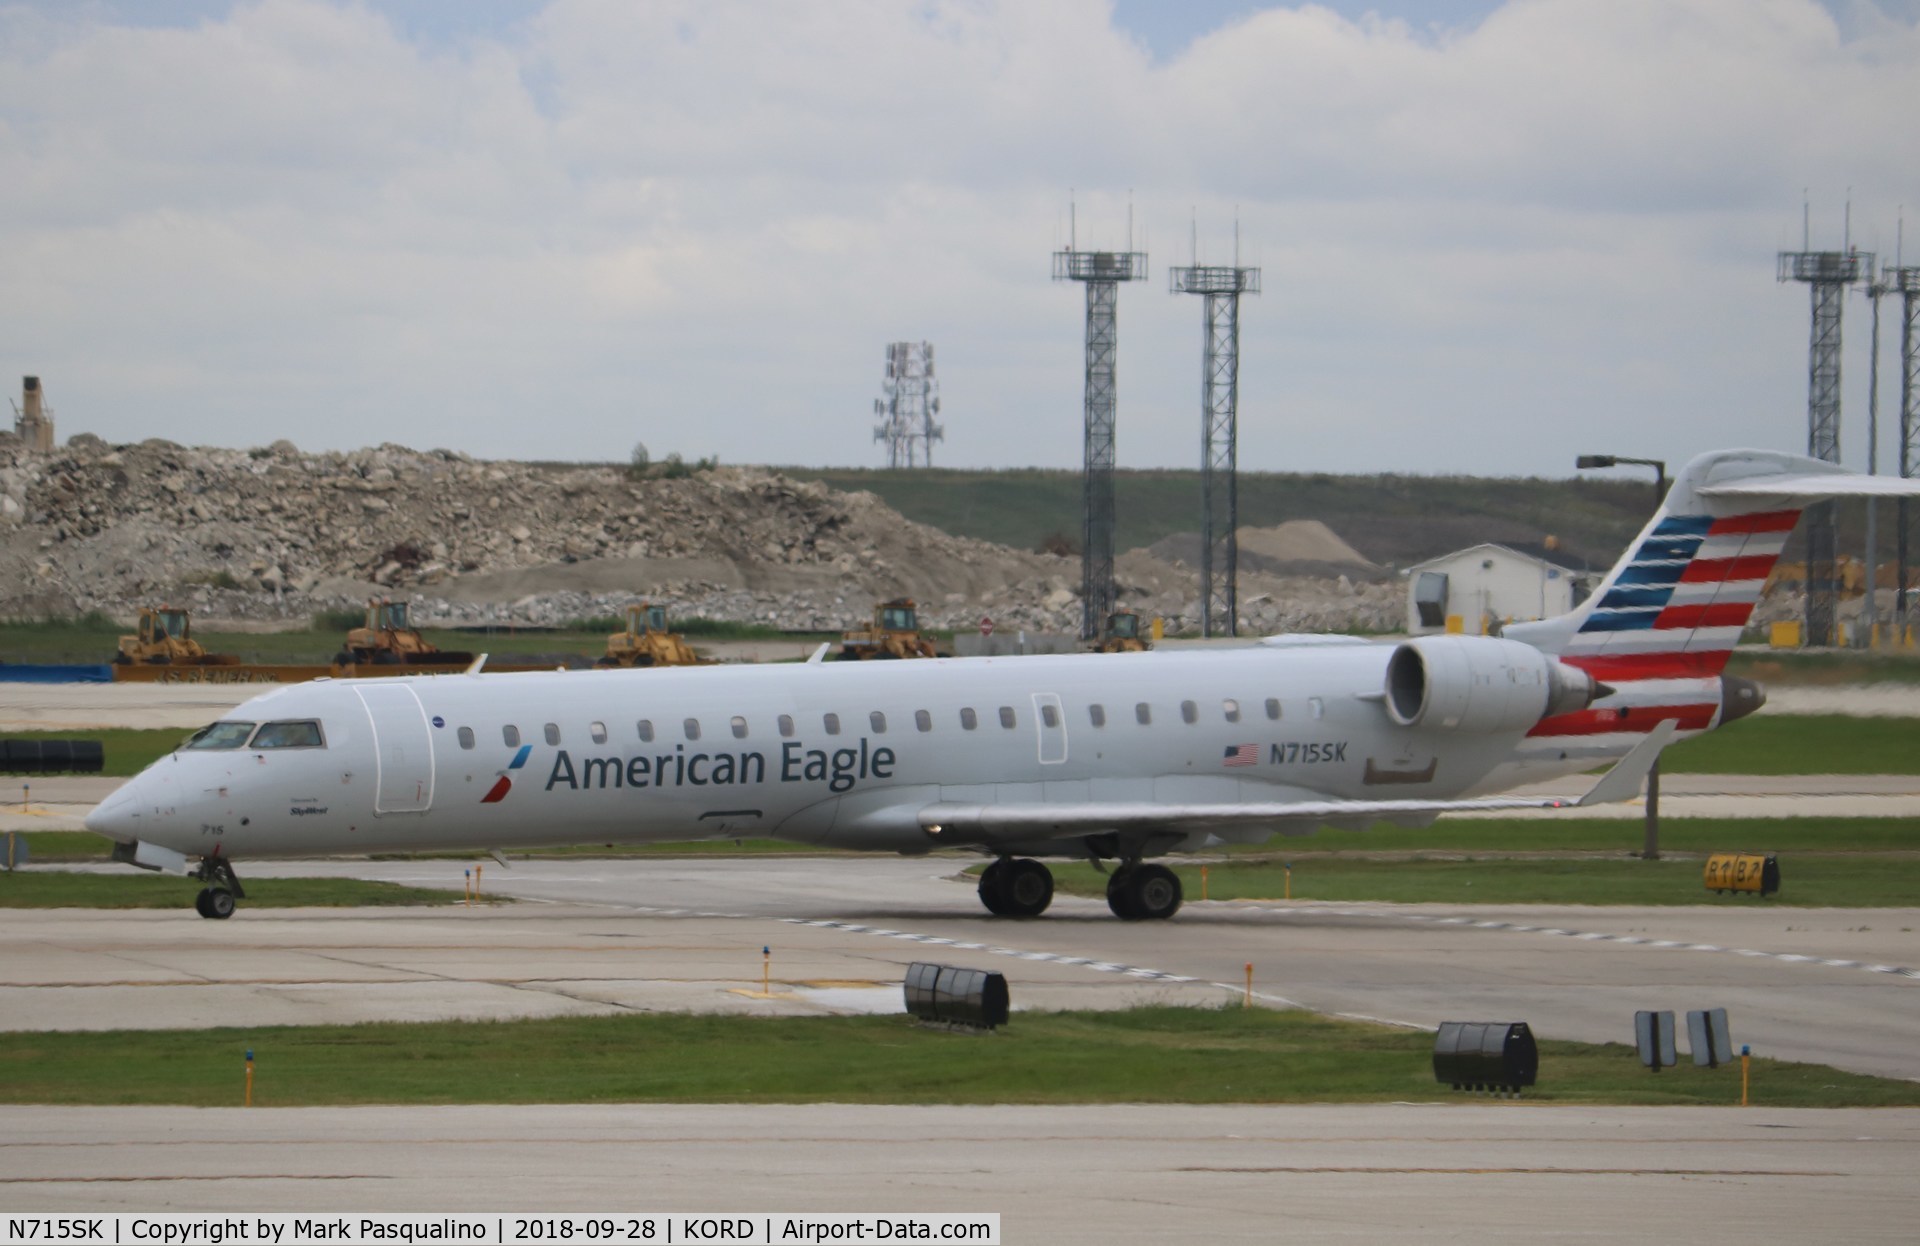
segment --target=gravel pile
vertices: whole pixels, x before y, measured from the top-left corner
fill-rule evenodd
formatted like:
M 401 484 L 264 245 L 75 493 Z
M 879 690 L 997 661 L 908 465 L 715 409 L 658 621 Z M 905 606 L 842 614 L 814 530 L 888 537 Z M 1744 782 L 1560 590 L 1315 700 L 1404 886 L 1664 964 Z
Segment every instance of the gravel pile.
M 867 493 L 842 493 L 759 469 L 722 467 L 671 477 L 660 470 L 636 480 L 619 468 L 480 461 L 454 451 L 385 446 L 344 453 L 305 453 L 286 441 L 254 449 L 191 448 L 158 439 L 118 447 L 81 433 L 50 455 L 30 455 L 10 436 L 0 435 L 0 617 L 57 617 L 97 610 L 128 618 L 140 604 L 165 601 L 191 608 L 204 620 L 304 621 L 318 610 L 358 607 L 373 593 L 412 599 L 423 622 L 545 625 L 620 612 L 638 596 L 671 601 L 677 614 L 818 630 L 852 626 L 882 597 L 915 596 L 932 626 L 973 627 L 985 615 L 1001 627 L 1073 632 L 1079 623 L 1078 560 L 1009 549 L 911 523 Z M 1401 616 L 1401 585 L 1246 575 L 1240 593 L 1248 631 L 1393 628 Z M 1119 560 L 1121 604 L 1166 618 L 1175 631 L 1198 622 L 1196 573 L 1137 551 Z

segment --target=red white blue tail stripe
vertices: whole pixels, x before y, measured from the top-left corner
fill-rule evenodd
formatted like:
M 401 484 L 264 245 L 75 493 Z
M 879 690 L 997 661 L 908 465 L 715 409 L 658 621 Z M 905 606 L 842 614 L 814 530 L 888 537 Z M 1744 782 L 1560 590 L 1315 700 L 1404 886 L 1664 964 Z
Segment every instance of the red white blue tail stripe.
M 1568 618 L 1572 626 L 1555 647 L 1562 662 L 1585 670 L 1616 692 L 1591 708 L 1542 720 L 1529 735 L 1581 753 L 1611 753 L 1670 718 L 1682 734 L 1703 731 L 1715 725 L 1722 701 L 1721 674 L 1752 613 L 1799 514 L 1799 507 L 1716 515 L 1681 482 L 1670 501 L 1681 501 L 1691 513 L 1662 513 L 1590 601 Z M 1742 504 L 1721 502 L 1711 508 L 1728 511 Z

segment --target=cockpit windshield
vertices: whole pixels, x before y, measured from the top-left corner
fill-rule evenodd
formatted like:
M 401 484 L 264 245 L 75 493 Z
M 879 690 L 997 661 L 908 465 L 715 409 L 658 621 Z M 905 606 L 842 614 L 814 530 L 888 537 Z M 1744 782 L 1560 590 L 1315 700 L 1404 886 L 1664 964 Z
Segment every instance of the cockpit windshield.
M 212 724 L 195 733 L 186 743 L 185 748 L 192 750 L 228 750 L 241 748 L 252 734 L 256 724 L 251 722 L 223 722 Z
M 324 740 L 319 722 L 307 720 L 272 722 L 262 725 L 253 738 L 251 747 L 255 749 L 308 748 L 324 747 Z

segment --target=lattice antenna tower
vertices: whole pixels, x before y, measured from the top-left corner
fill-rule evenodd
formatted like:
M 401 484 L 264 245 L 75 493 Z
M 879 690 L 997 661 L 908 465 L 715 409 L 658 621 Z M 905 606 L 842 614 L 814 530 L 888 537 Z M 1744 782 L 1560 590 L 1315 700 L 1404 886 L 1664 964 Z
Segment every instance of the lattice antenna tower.
M 1904 479 L 1920 474 L 1920 392 L 1920 334 L 1920 268 L 1903 265 L 1903 219 L 1897 236 L 1896 265 L 1882 272 L 1882 283 L 1902 301 L 1900 440 L 1899 473 Z M 1901 636 L 1912 620 L 1910 612 L 1910 561 L 1912 532 L 1908 498 L 1897 498 L 1897 566 L 1896 623 Z
M 1837 463 L 1840 456 L 1842 310 L 1845 290 L 1873 268 L 1873 256 L 1846 245 L 1839 251 L 1812 251 L 1809 246 L 1810 226 L 1803 221 L 1803 251 L 1777 254 L 1777 281 L 1798 281 L 1810 286 L 1811 318 L 1809 359 L 1808 452 L 1811 457 Z M 1833 643 L 1836 599 L 1834 505 L 1830 500 L 1807 507 L 1806 644 L 1827 647 Z M 1850 245 L 1850 204 L 1846 241 Z
M 889 469 L 931 466 L 931 446 L 944 440 L 944 427 L 933 419 L 941 411 L 932 344 L 925 342 L 894 342 L 885 348 L 884 398 L 874 400 L 874 413 L 881 418 L 874 428 L 874 441 L 886 443 Z
M 1084 430 L 1082 639 L 1099 635 L 1116 604 L 1113 576 L 1115 511 L 1114 492 L 1117 328 L 1116 313 L 1118 283 L 1146 279 L 1147 253 L 1132 251 L 1132 212 L 1130 207 L 1125 251 L 1079 251 L 1075 210 L 1070 202 L 1069 248 L 1053 253 L 1053 279 L 1080 282 L 1086 289 Z
M 1240 295 L 1260 293 L 1261 269 L 1239 266 L 1239 227 L 1236 219 L 1233 265 L 1209 266 L 1198 264 L 1196 223 L 1191 265 L 1169 270 L 1170 292 L 1204 296 L 1204 326 L 1201 404 L 1202 522 L 1202 636 L 1237 635 L 1237 404 Z

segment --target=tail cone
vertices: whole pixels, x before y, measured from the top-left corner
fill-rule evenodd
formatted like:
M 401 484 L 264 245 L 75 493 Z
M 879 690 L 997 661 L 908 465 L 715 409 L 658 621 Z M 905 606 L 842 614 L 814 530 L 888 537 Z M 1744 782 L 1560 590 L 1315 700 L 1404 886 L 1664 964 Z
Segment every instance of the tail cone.
M 1746 716 L 1760 709 L 1766 703 L 1766 693 L 1764 687 L 1756 681 L 1736 676 L 1722 675 L 1722 698 L 1720 724 L 1724 725 Z

